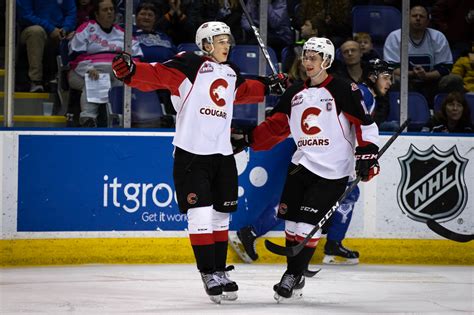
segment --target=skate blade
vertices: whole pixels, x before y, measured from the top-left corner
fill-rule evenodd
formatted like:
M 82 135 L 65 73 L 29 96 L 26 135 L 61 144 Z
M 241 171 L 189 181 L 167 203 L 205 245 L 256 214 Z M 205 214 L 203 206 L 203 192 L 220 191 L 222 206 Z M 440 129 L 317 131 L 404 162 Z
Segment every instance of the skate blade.
M 237 292 L 223 292 L 223 294 L 221 296 L 222 300 L 227 301 L 234 301 L 238 299 L 238 297 Z
M 323 259 L 323 264 L 332 265 L 356 265 L 359 263 L 359 259 L 357 258 L 345 258 L 337 256 L 328 255 L 324 255 L 326 256 Z
M 253 262 L 251 258 L 246 252 L 243 245 L 239 239 L 238 238 L 236 233 L 234 232 L 229 232 L 228 237 L 228 238 L 230 242 L 229 243 L 233 249 L 242 261 L 249 264 Z
M 303 296 L 302 289 L 298 290 L 293 290 L 293 293 L 291 297 L 289 298 L 288 298 L 281 296 L 276 292 L 275 291 L 274 298 L 277 302 L 278 303 L 290 303 L 294 301 L 297 301 L 303 298 Z
M 222 295 L 209 295 L 209 299 L 214 303 L 217 304 L 221 304 L 222 297 L 220 296 Z

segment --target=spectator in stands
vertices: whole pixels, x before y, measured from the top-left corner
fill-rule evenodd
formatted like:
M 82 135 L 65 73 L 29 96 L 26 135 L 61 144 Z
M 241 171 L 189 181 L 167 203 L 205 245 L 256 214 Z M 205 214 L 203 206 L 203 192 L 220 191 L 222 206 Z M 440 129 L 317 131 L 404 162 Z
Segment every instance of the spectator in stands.
M 335 47 L 339 47 L 347 38 L 352 38 L 352 0 L 301 0 L 301 4 L 297 13 L 296 12 L 297 19 L 301 25 L 304 21 L 313 17 L 317 17 L 324 21 L 324 25 L 326 32 L 325 37 L 329 38 L 333 43 Z
M 342 77 L 347 79 L 355 83 L 361 83 L 363 78 L 363 73 L 362 54 L 361 49 L 359 43 L 353 40 L 347 40 L 341 45 L 340 49 L 344 62 L 344 66 L 337 62 L 336 70 L 334 76 Z
M 441 106 L 441 110 L 434 114 L 422 131 L 450 133 L 472 133 L 474 129 L 471 120 L 470 109 L 463 95 L 458 92 L 451 92 L 446 97 Z
M 124 30 L 116 24 L 114 24 L 116 8 L 114 0 L 93 0 L 93 16 L 90 21 L 82 25 L 77 30 L 69 45 L 71 71 L 69 73 L 69 83 L 72 89 L 82 90 L 81 101 L 81 110 L 79 122 L 83 127 L 98 127 L 97 118 L 99 114 L 99 108 L 101 104 L 88 101 L 88 94 L 85 82 L 85 75 L 94 80 L 98 80 L 101 73 L 106 73 L 110 75 L 111 80 L 111 86 L 117 86 L 123 84 L 112 75 L 112 61 L 115 55 L 123 50 Z M 142 56 L 142 52 L 137 41 L 133 40 L 132 45 L 133 56 Z
M 318 17 L 314 17 L 305 20 L 301 26 L 300 33 L 300 39 L 293 44 L 287 47 L 287 52 L 286 56 L 282 56 L 282 66 L 283 72 L 288 72 L 295 60 L 295 58 L 299 58 L 302 53 L 302 47 L 307 40 L 312 37 L 320 37 L 325 36 L 326 33 L 324 20 L 323 20 Z
M 163 62 L 174 56 L 177 52 L 176 47 L 169 36 L 163 32 L 157 27 L 157 23 L 159 12 L 157 8 L 153 3 L 146 1 L 142 1 L 138 6 L 135 13 L 136 25 L 134 28 L 134 36 L 139 43 L 143 54 L 143 61 L 148 62 Z
M 220 21 L 226 23 L 231 29 L 234 39 L 237 44 L 244 44 L 243 33 L 241 25 L 241 18 L 243 12 L 239 0 L 202 0 L 198 2 L 202 3 L 201 4 L 199 12 L 199 15 L 201 19 L 201 24 L 207 21 Z
M 452 56 L 456 59 L 463 53 L 470 50 L 471 41 L 474 37 L 474 1 L 458 0 L 438 0 L 433 5 L 431 9 L 432 25 L 443 33 L 446 37 L 455 56 Z
M 268 19 L 267 40 L 267 44 L 275 50 L 278 60 L 281 60 L 281 50 L 290 43 L 294 43 L 294 33 L 291 28 L 291 24 L 288 13 L 286 0 L 268 0 Z M 259 27 L 260 0 L 247 0 L 246 7 L 251 17 L 254 24 Z M 248 44 L 257 44 L 257 41 L 253 32 L 245 15 L 243 15 L 241 21 L 242 28 L 246 33 L 245 37 Z
M 316 16 L 307 19 L 303 21 L 305 22 L 301 25 L 300 32 L 300 39 L 295 42 L 302 47 L 307 40 L 312 37 L 320 37 L 327 33 L 325 26 L 325 21 Z M 300 56 L 302 52 L 302 48 L 298 52 L 298 56 Z
M 182 43 L 194 42 L 196 29 L 199 25 L 199 7 L 200 1 L 196 0 L 168 0 L 165 6 L 166 13 L 158 20 L 158 27 L 170 36 L 175 44 L 178 45 Z
M 452 70 L 450 74 L 443 77 L 440 81 L 439 87 L 441 92 L 449 92 L 453 91 L 468 92 L 474 92 L 474 40 L 471 45 L 471 50 L 459 57 L 453 66 Z
M 302 63 L 302 58 L 298 57 L 296 59 L 295 57 L 293 63 L 288 72 L 288 78 L 289 84 L 292 84 L 304 82 L 307 79 L 306 70 L 303 64 Z
M 125 22 L 126 14 L 126 0 L 115 0 L 116 5 L 115 24 L 120 24 L 122 27 Z M 140 2 L 143 2 L 140 0 L 129 0 L 133 2 L 132 8 L 132 12 L 135 12 L 137 7 Z M 145 1 L 154 3 L 157 7 L 162 4 L 165 0 L 143 0 Z
M 143 62 L 158 62 L 162 63 L 172 58 L 177 53 L 177 49 L 170 37 L 158 28 L 157 23 L 160 12 L 155 4 L 147 0 L 143 0 L 137 7 L 135 15 L 136 25 L 134 28 L 134 36 L 139 43 L 143 54 Z M 166 113 L 175 113 L 170 97 L 170 94 L 168 90 L 157 90 L 161 102 L 164 106 L 166 110 Z M 160 126 L 155 127 L 173 127 L 174 122 L 163 120 Z
M 354 35 L 354 41 L 358 42 L 359 43 L 362 55 L 362 58 L 361 58 L 363 62 L 368 62 L 369 60 L 376 59 L 380 59 L 381 57 L 379 54 L 373 47 L 372 39 L 369 33 L 363 32 L 359 32 Z
M 424 95 L 432 108 L 434 95 L 437 93 L 438 83 L 441 77 L 448 74 L 453 63 L 452 56 L 446 37 L 440 32 L 428 27 L 429 21 L 427 8 L 415 4 L 410 11 L 410 18 L 408 52 L 410 64 L 409 69 L 409 88 Z M 384 60 L 391 63 L 400 64 L 400 48 L 401 30 L 399 29 L 390 33 L 385 42 L 384 47 Z M 399 78 L 400 72 L 400 68 L 394 71 L 396 78 Z
M 77 27 L 84 23 L 89 21 L 91 12 L 92 12 L 93 8 L 91 1 L 92 0 L 76 0 L 77 12 L 77 24 L 76 22 Z
M 74 0 L 53 1 L 41 0 L 17 0 L 18 21 L 21 29 L 20 36 L 20 42 L 26 46 L 28 61 L 29 65 L 28 74 L 30 81 L 30 92 L 40 92 L 44 91 L 44 83 L 56 79 L 57 72 L 56 57 L 60 40 L 66 38 L 68 34 L 75 30 L 76 22 L 76 6 Z

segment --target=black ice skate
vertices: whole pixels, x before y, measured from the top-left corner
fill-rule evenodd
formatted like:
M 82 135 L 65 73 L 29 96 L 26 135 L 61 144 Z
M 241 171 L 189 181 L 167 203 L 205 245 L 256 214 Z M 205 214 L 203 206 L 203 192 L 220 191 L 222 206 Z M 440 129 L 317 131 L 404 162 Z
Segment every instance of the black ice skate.
M 214 274 L 212 273 L 201 273 L 201 276 L 205 290 L 209 297 L 211 301 L 217 304 L 220 304 L 221 300 L 221 296 L 223 292 L 223 288 L 221 284 L 216 280 Z
M 275 291 L 274 298 L 278 303 L 282 302 L 286 300 L 294 299 L 298 299 L 302 298 L 302 290 L 305 285 L 305 278 L 303 275 L 299 276 L 292 275 L 285 272 L 280 282 L 274 285 L 273 290 Z
M 341 242 L 327 240 L 324 251 L 325 255 L 323 259 L 323 264 L 340 265 L 355 265 L 359 263 L 359 254 L 357 251 L 353 251 L 344 247 Z
M 257 236 L 255 231 L 253 227 L 251 226 L 246 226 L 237 231 L 237 235 L 243 246 L 248 256 L 254 261 L 258 259 L 258 255 L 256 252 L 256 248 L 255 248 Z
M 222 291 L 223 291 L 221 296 L 223 300 L 227 300 L 234 301 L 238 298 L 237 293 L 238 289 L 238 285 L 233 281 L 229 278 L 228 271 L 234 270 L 234 266 L 229 266 L 223 271 L 216 271 L 214 274 L 215 278 L 219 283 L 222 287 Z

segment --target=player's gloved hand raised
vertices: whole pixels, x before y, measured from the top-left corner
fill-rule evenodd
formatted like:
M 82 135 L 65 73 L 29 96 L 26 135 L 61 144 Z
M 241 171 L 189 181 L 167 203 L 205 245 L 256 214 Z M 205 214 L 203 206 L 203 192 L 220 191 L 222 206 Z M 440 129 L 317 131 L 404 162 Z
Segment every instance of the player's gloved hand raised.
M 235 154 L 239 153 L 245 149 L 250 146 L 251 142 L 250 137 L 250 132 L 245 131 L 240 129 L 233 128 L 231 131 L 231 142 L 234 155 Z
M 356 172 L 357 176 L 360 176 L 362 181 L 366 182 L 370 180 L 375 176 L 379 174 L 380 168 L 378 162 L 378 154 L 379 148 L 374 144 L 370 144 L 363 147 L 357 147 L 355 155 L 356 161 Z
M 130 54 L 123 52 L 121 53 L 116 55 L 113 60 L 112 65 L 113 72 L 116 78 L 120 80 L 125 81 L 129 80 L 134 74 L 136 70 L 136 66 Z
M 272 95 L 276 95 L 279 96 L 283 94 L 287 85 L 288 76 L 284 73 L 276 73 L 278 74 L 273 74 L 262 78 L 262 82 L 268 87 L 268 94 Z

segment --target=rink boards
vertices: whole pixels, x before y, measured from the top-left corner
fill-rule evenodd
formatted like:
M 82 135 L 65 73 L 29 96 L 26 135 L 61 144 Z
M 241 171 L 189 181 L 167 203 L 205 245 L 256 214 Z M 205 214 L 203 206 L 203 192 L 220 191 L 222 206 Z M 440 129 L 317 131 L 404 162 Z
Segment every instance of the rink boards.
M 188 263 L 193 261 L 186 230 L 186 216 L 178 212 L 172 176 L 172 132 L 128 131 L 115 130 L 95 131 L 51 131 L 1 130 L 0 135 L 0 163 L 1 167 L 0 194 L 1 217 L 0 265 L 87 263 Z M 450 136 L 428 136 L 417 134 L 400 136 L 380 160 L 382 172 L 375 180 L 361 185 L 361 196 L 357 204 L 345 245 L 360 250 L 362 263 L 411 263 L 474 264 L 473 245 L 456 243 L 441 239 L 427 228 L 424 221 L 432 217 L 458 233 L 472 234 L 474 230 L 473 205 L 472 198 L 474 191 L 474 137 Z M 231 217 L 231 231 L 252 222 L 266 207 L 276 202 L 283 186 L 287 166 L 294 148 L 291 138 L 267 152 L 244 152 L 236 156 L 239 175 L 239 210 Z M 259 241 L 258 249 L 262 262 L 284 262 L 283 258 L 270 254 Z M 281 225 L 268 235 L 277 241 L 283 242 Z M 230 260 L 239 261 L 233 252 L 229 252 Z M 381 146 L 390 136 L 381 135 Z M 320 254 L 313 259 L 318 263 L 321 258 Z

